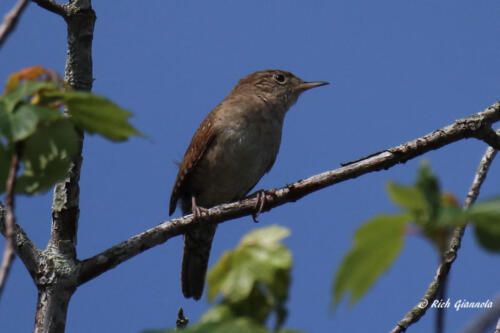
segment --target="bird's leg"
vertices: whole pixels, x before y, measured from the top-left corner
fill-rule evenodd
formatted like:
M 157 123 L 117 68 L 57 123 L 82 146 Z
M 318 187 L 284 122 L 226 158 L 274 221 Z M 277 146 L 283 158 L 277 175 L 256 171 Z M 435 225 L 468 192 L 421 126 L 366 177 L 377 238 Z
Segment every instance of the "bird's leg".
M 261 213 L 266 201 L 266 194 L 264 190 L 258 190 L 256 194 L 257 200 L 256 207 L 255 205 L 256 212 L 252 214 L 253 221 L 256 223 L 260 222 L 257 219 L 257 218 L 260 214 Z
M 191 208 L 193 215 L 194 220 L 198 219 L 203 213 L 207 213 L 208 211 L 208 209 L 202 207 L 197 205 L 195 196 L 192 196 L 192 204 Z

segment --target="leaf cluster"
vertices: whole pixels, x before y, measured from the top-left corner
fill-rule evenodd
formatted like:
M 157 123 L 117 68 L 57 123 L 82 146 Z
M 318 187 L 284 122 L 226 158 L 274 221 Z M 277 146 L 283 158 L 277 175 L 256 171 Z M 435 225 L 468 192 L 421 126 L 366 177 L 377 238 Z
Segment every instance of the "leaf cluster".
M 265 325 L 273 314 L 276 319 L 273 331 L 283 333 L 299 332 L 282 329 L 287 313 L 285 306 L 290 284 L 290 273 L 292 266 L 292 256 L 290 250 L 284 245 L 280 241 L 289 235 L 289 229 L 274 225 L 253 231 L 243 237 L 237 247 L 230 251 L 226 251 L 208 274 L 208 301 L 214 301 L 219 295 L 219 302 L 205 313 L 199 322 L 179 331 L 188 333 L 215 332 L 271 332 Z
M 349 303 L 352 305 L 362 297 L 373 285 L 377 280 L 393 263 L 403 248 L 404 239 L 407 234 L 418 234 L 429 240 L 435 247 L 440 259 L 445 253 L 454 227 L 464 226 L 468 221 L 472 224 L 479 244 L 488 251 L 500 251 L 500 198 L 488 200 L 466 209 L 459 207 L 458 201 L 452 193 L 442 193 L 439 181 L 432 171 L 428 163 L 424 162 L 420 166 L 415 183 L 411 187 L 390 182 L 386 186 L 390 198 L 403 212 L 399 214 L 380 214 L 367 221 L 356 231 L 352 248 L 345 256 L 336 274 L 333 287 L 333 305 L 337 306 L 344 295 L 350 293 Z
M 12 157 L 14 153 L 21 156 L 22 167 L 21 172 L 16 181 L 16 192 L 27 194 L 41 193 L 52 187 L 54 183 L 64 178 L 69 168 L 71 159 L 80 150 L 79 131 L 98 134 L 113 141 L 124 141 L 132 135 L 142 135 L 127 120 L 132 114 L 122 109 L 108 99 L 88 92 L 74 91 L 54 72 L 39 66 L 25 68 L 21 72 L 14 73 L 8 78 L 5 90 L 0 99 L 0 193 L 4 191 Z

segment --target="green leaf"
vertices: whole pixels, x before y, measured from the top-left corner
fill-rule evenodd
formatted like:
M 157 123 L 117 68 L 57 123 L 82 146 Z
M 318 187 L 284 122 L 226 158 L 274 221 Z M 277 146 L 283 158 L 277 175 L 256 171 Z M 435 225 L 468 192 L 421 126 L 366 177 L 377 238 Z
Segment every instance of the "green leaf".
M 273 247 L 280 244 L 278 242 L 290 235 L 290 231 L 286 228 L 276 225 L 272 225 L 264 228 L 257 229 L 247 234 L 242 238 L 240 242 L 240 246 L 252 245 L 256 245 L 267 248 L 268 247 Z
M 490 251 L 495 252 L 500 252 L 500 198 L 495 198 L 473 205 L 467 212 L 470 221 L 474 224 L 476 237 L 481 246 Z
M 213 301 L 222 288 L 227 279 L 228 275 L 232 268 L 232 253 L 229 251 L 225 251 L 219 260 L 212 269 L 208 272 L 208 293 L 207 297 L 209 301 Z
M 441 203 L 441 194 L 439 181 L 435 174 L 432 171 L 428 162 L 424 160 L 420 165 L 418 172 L 416 183 L 415 186 L 421 190 L 428 204 L 429 210 L 429 221 L 436 221 L 439 214 Z
M 350 304 L 352 305 L 363 296 L 376 281 L 384 271 L 388 269 L 402 249 L 404 240 L 404 233 L 407 223 L 411 218 L 407 215 L 379 215 L 363 224 L 357 231 L 354 238 L 354 243 L 351 249 L 345 256 L 342 263 L 337 272 L 334 284 L 333 303 L 335 307 L 346 293 L 350 292 Z
M 23 102 L 18 106 L 14 112 L 7 113 L 3 103 L 0 102 L 0 136 L 4 137 L 9 141 L 20 141 L 25 139 L 34 133 L 39 123 L 44 123 L 60 119 L 64 116 L 56 109 L 48 108 Z
M 467 210 L 470 219 L 475 221 L 480 220 L 485 222 L 494 221 L 500 219 L 500 197 L 496 197 L 477 203 Z
M 411 214 L 414 221 L 419 225 L 424 227 L 427 231 L 431 232 L 439 218 L 441 206 L 441 196 L 439 182 L 436 176 L 434 175 L 427 162 L 423 162 L 420 166 L 415 184 L 414 186 L 404 186 L 393 183 L 388 183 L 387 188 L 392 201 L 402 207 Z
M 262 282 L 269 288 L 275 287 L 274 282 L 276 275 L 279 270 L 290 270 L 292 263 L 291 252 L 283 245 L 278 242 L 288 235 L 289 231 L 285 228 L 277 226 L 269 226 L 252 232 L 245 236 L 235 250 L 224 253 L 221 259 L 208 274 L 208 296 L 209 300 L 213 300 L 218 293 L 222 294 L 231 302 L 238 302 L 248 297 L 257 282 Z
M 24 103 L 20 107 L 19 106 L 13 114 L 9 114 L 10 118 L 11 140 L 14 141 L 19 141 L 25 138 L 34 133 L 38 122 L 37 116 L 36 115 L 29 106 L 28 104 Z
M 69 167 L 71 158 L 75 155 L 78 149 L 78 137 L 73 124 L 69 119 L 63 118 L 40 128 L 31 136 L 26 140 L 23 155 L 24 169 L 22 174 L 18 179 L 16 183 L 16 191 L 19 192 L 29 194 L 41 193 L 49 189 L 58 181 L 64 179 Z
M 0 144 L 0 193 L 2 193 L 5 191 L 6 183 L 7 180 L 10 167 L 11 159 L 11 155 L 3 145 L 1 141 Z
M 271 312 L 276 311 L 276 331 L 282 326 L 287 315 L 287 311 L 284 305 L 287 298 L 290 282 L 290 271 L 292 264 L 291 252 L 280 241 L 289 234 L 288 229 L 277 226 L 272 226 L 256 230 L 244 236 L 235 250 L 225 252 L 219 261 L 209 273 L 208 278 L 208 297 L 211 301 L 219 294 L 225 296 L 220 304 L 211 310 L 201 320 L 221 320 L 228 317 L 248 317 L 258 323 L 265 324 Z
M 7 113 L 6 108 L 4 101 L 0 99 L 0 138 L 3 137 L 7 139 L 7 140 L 11 140 L 12 136 L 11 128 L 11 124 L 9 114 Z
M 488 224 L 479 223 L 475 224 L 475 235 L 480 245 L 485 249 L 492 252 L 500 252 L 500 224 L 498 221 L 494 223 Z
M 80 92 L 47 92 L 44 97 L 61 97 L 64 101 L 73 120 L 76 124 L 89 133 L 96 133 L 114 141 L 122 141 L 127 140 L 131 135 L 144 136 L 130 124 L 127 120 L 132 114 L 118 106 L 108 99 L 91 93 L 78 91 Z
M 227 321 L 236 318 L 237 314 L 234 313 L 233 308 L 230 303 L 225 302 L 221 302 L 223 303 L 218 304 L 211 308 L 206 312 L 203 315 L 198 322 L 216 322 Z
M 387 184 L 387 189 L 390 197 L 393 202 L 411 213 L 414 213 L 424 211 L 427 209 L 427 203 L 424 195 L 421 190 L 413 186 L 406 186 L 395 184 L 397 183 L 389 182 Z
M 444 227 L 456 227 L 465 225 L 469 218 L 469 214 L 460 207 L 457 207 L 449 205 L 443 205 L 440 209 L 440 213 L 437 221 L 436 226 L 441 228 Z
M 263 291 L 258 288 L 253 288 L 251 294 L 244 300 L 237 302 L 231 302 L 224 300 L 220 303 L 209 310 L 204 314 L 200 320 L 200 322 L 211 322 L 226 321 L 233 318 L 244 317 L 250 318 L 257 323 L 264 325 L 271 312 L 273 309 L 273 299 L 264 294 Z
M 41 122 L 45 122 L 45 123 L 57 120 L 63 118 L 63 115 L 56 109 L 34 105 L 26 103 L 23 103 L 16 109 L 14 113 L 10 115 L 12 140 L 15 141 L 20 141 L 25 139 L 34 133 L 37 127 Z
M 17 105 L 19 103 L 24 100 L 29 96 L 43 89 L 46 90 L 51 90 L 58 89 L 57 84 L 53 82 L 41 81 L 24 81 L 19 85 L 17 89 L 6 95 L 0 98 L 0 100 L 3 100 L 5 104 L 7 112 L 13 112 Z
M 288 315 L 288 311 L 285 305 L 288 295 L 291 279 L 290 273 L 291 274 L 290 270 L 280 270 L 276 272 L 276 276 L 270 288 L 272 289 L 276 300 L 274 306 L 274 312 L 276 313 L 275 330 L 277 330 L 283 326 Z
M 269 226 L 249 233 L 243 237 L 237 247 L 231 251 L 226 251 L 216 265 L 210 270 L 208 278 L 208 289 L 209 299 L 213 299 L 219 294 L 223 295 L 221 301 L 205 313 L 198 323 L 179 330 L 171 330 L 162 332 L 221 332 L 225 333 L 234 332 L 271 333 L 265 326 L 271 313 L 275 311 L 276 320 L 275 329 L 271 332 L 292 333 L 301 333 L 298 331 L 280 330 L 287 313 L 284 303 L 287 297 L 290 283 L 290 272 L 292 263 L 290 251 L 280 241 L 289 235 L 288 229 L 277 226 Z

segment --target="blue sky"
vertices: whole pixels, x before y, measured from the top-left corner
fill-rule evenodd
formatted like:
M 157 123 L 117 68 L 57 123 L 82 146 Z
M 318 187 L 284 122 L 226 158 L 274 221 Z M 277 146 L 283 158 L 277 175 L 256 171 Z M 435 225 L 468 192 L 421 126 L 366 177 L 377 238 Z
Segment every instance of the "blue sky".
M 168 219 L 168 200 L 176 173 L 175 161 L 180 161 L 194 131 L 208 112 L 223 99 L 238 79 L 256 70 L 275 68 L 289 70 L 306 80 L 327 80 L 333 84 L 305 93 L 287 115 L 280 152 L 272 171 L 263 178 L 256 188 L 278 187 L 338 166 L 342 163 L 414 138 L 488 107 L 500 98 L 500 49 L 498 45 L 500 2 L 495 0 L 471 1 L 454 0 L 322 1 L 149 1 L 139 6 L 137 1 L 123 0 L 118 4 L 107 1 L 94 1 L 97 18 L 94 39 L 94 92 L 107 96 L 135 114 L 132 123 L 152 140 L 135 139 L 116 145 L 94 136 L 86 137 L 81 183 L 81 210 L 78 239 L 78 258 L 85 258 Z M 345 301 L 334 314 L 329 311 L 332 277 L 351 242 L 353 232 L 363 221 L 380 212 L 397 212 L 388 200 L 383 186 L 389 180 L 412 183 L 421 157 L 385 171 L 370 174 L 334 186 L 260 216 L 261 224 L 256 226 L 249 217 L 223 224 L 216 233 L 210 264 L 214 263 L 225 250 L 235 246 L 243 234 L 255 228 L 276 223 L 290 228 L 292 235 L 285 241 L 294 254 L 294 266 L 287 327 L 313 332 L 386 332 L 421 298 L 437 267 L 437 258 L 430 244 L 418 237 L 408 236 L 403 252 L 392 267 L 360 302 L 350 309 Z M 181 237 L 146 252 L 79 288 L 71 300 L 67 324 L 67 332 L 134 332 L 148 328 L 173 327 L 178 307 L 183 306 L 188 317 L 195 321 L 208 307 L 205 298 L 198 302 L 183 299 L 180 289 Z M 37 63 L 63 73 L 66 49 L 64 20 L 32 4 L 27 9 L 18 26 L 0 52 L 0 80 L 5 81 L 9 73 Z M 449 294 L 452 302 L 461 299 L 484 301 L 498 293 L 499 257 L 479 249 L 472 233 L 468 231 L 450 277 Z M 479 160 L 487 146 L 483 143 L 468 139 L 424 155 L 442 181 L 443 188 L 456 194 L 463 201 Z M 26 332 L 32 330 L 36 303 L 36 289 L 20 260 L 16 260 L 0 305 L 0 332 Z M 44 248 L 49 237 L 51 193 L 33 198 L 19 197 L 17 219 L 37 245 Z M 480 312 L 466 309 L 447 313 L 447 332 L 456 332 Z M 499 193 L 499 161 L 494 162 L 480 197 L 485 198 Z M 433 326 L 433 309 L 408 332 L 429 332 Z M 0 14 L 9 10 L 15 1 L 1 1 Z

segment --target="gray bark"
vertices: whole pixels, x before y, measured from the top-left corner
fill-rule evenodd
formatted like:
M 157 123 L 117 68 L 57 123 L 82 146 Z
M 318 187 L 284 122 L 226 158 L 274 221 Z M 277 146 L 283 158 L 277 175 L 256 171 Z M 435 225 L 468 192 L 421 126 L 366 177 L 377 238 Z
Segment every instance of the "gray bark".
M 79 263 L 76 257 L 76 247 L 79 210 L 79 182 L 82 159 L 83 133 L 79 131 L 79 151 L 72 161 L 66 179 L 55 186 L 53 203 L 51 237 L 48 245 L 42 256 L 35 279 L 38 290 L 38 297 L 35 321 L 35 332 L 64 332 L 65 328 L 67 311 L 70 299 L 77 287 L 79 268 Z M 65 80 L 76 90 L 90 90 L 92 86 L 92 45 L 94 26 L 96 17 L 89 0 L 75 0 L 63 5 L 49 0 L 45 1 L 37 0 L 39 5 L 62 16 L 67 24 L 67 54 L 65 72 Z

